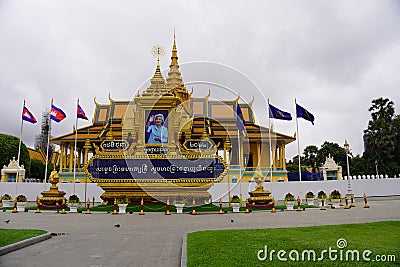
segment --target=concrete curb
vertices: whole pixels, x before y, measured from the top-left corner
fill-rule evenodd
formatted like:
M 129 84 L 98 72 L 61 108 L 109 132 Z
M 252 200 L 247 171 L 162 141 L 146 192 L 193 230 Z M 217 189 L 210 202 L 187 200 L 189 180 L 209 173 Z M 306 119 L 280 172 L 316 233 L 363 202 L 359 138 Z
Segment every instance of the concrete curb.
M 187 235 L 188 234 L 184 235 L 182 241 L 181 258 L 181 265 L 179 266 L 183 267 L 186 267 L 187 265 Z
M 51 238 L 51 233 L 47 233 L 42 235 L 34 237 L 24 240 L 2 247 L 0 247 L 0 256 L 19 249 L 29 246 L 34 244 L 48 239 Z

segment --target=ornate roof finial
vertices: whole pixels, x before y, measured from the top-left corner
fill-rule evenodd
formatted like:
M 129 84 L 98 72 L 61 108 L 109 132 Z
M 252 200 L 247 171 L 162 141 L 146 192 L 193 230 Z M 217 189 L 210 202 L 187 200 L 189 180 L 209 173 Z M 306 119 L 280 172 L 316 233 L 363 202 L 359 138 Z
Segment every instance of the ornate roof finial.
M 153 76 L 150 80 L 150 87 L 149 87 L 144 94 L 152 94 L 150 95 L 158 94 L 162 91 L 164 91 L 165 85 L 165 81 L 162 75 L 160 68 L 160 57 L 162 57 L 165 53 L 165 51 L 163 47 L 159 45 L 154 45 L 151 52 L 153 56 L 157 58 L 157 64 L 155 72 Z
M 179 72 L 179 67 L 177 51 L 176 44 L 176 34 L 174 29 L 174 38 L 172 51 L 170 68 L 167 79 L 167 88 L 171 89 L 176 87 L 179 86 L 183 85 L 183 83 L 180 71 Z

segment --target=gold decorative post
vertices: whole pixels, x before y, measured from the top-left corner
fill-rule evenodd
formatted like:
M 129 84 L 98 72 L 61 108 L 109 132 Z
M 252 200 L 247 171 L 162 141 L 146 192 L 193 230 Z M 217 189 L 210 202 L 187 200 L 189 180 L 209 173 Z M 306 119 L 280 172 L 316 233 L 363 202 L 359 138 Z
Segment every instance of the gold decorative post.
M 17 208 L 17 200 L 15 197 L 14 202 L 14 207 L 12 213 L 18 213 Z
M 219 208 L 220 206 L 219 213 L 219 214 L 223 214 L 222 205 L 222 200 L 220 197 L 219 204 Z
M 246 199 L 246 208 L 245 213 L 249 213 L 250 212 L 249 209 L 249 202 L 247 197 Z
M 366 193 L 364 193 L 363 198 L 364 198 L 364 202 L 365 202 L 364 208 L 369 208 L 369 204 L 367 202 L 367 198 Z
M 348 197 L 349 196 L 345 195 L 345 205 L 344 209 L 350 209 L 350 207 L 348 203 Z
M 167 198 L 166 206 L 166 210 L 165 215 L 171 215 L 170 210 L 170 206 L 169 208 L 170 205 L 169 198 Z
M 195 209 L 195 203 L 196 205 L 195 200 L 193 197 L 192 206 L 192 210 L 191 214 L 194 215 L 198 214 L 197 213 Z
M 88 199 L 87 202 L 87 209 L 86 214 L 91 214 L 90 207 L 90 199 Z
M 65 198 L 63 198 L 62 203 L 62 209 L 61 214 L 66 214 L 65 208 L 66 204 L 65 202 Z
M 297 206 L 297 211 L 301 211 L 301 202 L 300 204 L 301 201 L 299 195 L 298 197 L 297 202 L 298 208 Z
M 272 197 L 272 206 L 271 213 L 276 213 L 275 204 L 274 197 Z M 272 184 L 272 181 L 271 182 Z
M 351 207 L 355 207 L 354 198 L 354 194 L 351 194 Z
M 35 213 L 41 213 L 40 209 L 39 208 L 40 204 L 40 200 L 38 196 L 36 198 L 36 205 L 37 209 L 36 209 Z
M 116 198 L 114 198 L 114 204 L 113 202 L 114 209 L 112 214 L 115 215 L 119 214 L 118 213 L 116 209 L 117 203 Z
M 325 199 L 323 195 L 321 201 L 322 201 L 322 205 L 320 209 L 321 210 L 326 210 L 325 205 Z
M 142 197 L 141 202 L 141 209 L 139 213 L 139 215 L 145 215 L 144 210 L 144 201 Z

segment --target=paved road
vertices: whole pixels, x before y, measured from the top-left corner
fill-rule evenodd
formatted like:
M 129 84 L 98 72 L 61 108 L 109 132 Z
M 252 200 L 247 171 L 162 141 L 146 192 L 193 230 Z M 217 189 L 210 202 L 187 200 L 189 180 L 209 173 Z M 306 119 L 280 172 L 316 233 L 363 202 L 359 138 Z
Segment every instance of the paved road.
M 0 228 L 22 228 L 43 229 L 53 233 L 66 233 L 0 257 L 0 266 L 72 266 L 76 267 L 85 266 L 180 266 L 182 246 L 182 241 L 188 232 L 210 229 L 265 228 L 278 227 L 287 227 L 367 222 L 386 220 L 400 220 L 400 197 L 370 199 L 370 209 L 363 209 L 361 202 L 357 203 L 357 207 L 349 210 L 337 209 L 330 209 L 323 211 L 316 209 L 309 209 L 304 212 L 287 211 L 274 214 L 264 211 L 253 212 L 249 214 L 200 214 L 195 216 L 187 214 L 166 216 L 162 213 L 147 213 L 143 217 L 137 214 L 115 215 L 104 213 L 94 213 L 90 215 L 80 214 L 69 214 L 63 215 L 52 212 L 45 212 L 37 215 L 32 211 L 25 213 L 13 214 L 9 211 L 0 213 Z M 12 219 L 9 224 L 4 223 L 8 219 Z M 113 227 L 120 223 L 120 228 Z

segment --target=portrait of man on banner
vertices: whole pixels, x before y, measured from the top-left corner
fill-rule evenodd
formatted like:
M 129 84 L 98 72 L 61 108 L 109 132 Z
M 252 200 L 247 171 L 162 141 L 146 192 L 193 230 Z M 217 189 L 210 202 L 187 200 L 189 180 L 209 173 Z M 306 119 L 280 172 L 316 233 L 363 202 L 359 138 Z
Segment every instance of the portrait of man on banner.
M 146 111 L 145 138 L 145 144 L 159 144 L 168 143 L 168 110 L 152 110 L 150 111 Z

